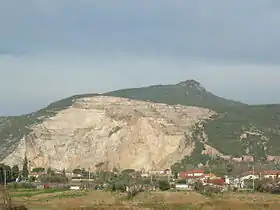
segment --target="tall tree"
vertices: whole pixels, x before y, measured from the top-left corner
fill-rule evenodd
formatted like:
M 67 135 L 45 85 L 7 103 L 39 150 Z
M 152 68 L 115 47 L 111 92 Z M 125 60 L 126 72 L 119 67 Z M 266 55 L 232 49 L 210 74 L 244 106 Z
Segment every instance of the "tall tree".
M 18 165 L 14 165 L 12 168 L 12 177 L 14 180 L 18 178 L 19 176 L 19 169 Z
M 4 164 L 0 164 L 0 184 L 4 184 Z
M 4 167 L 5 171 L 4 170 L 6 178 L 6 182 L 11 182 L 12 180 L 12 171 L 10 166 L 9 165 L 5 165 Z
M 23 164 L 22 175 L 24 178 L 28 178 L 29 173 L 28 168 L 28 160 L 26 155 L 25 155 Z

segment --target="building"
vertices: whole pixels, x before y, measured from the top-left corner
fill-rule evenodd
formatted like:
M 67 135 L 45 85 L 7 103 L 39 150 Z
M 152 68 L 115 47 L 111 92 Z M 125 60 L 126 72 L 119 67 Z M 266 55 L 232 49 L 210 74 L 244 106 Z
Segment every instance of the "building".
M 249 179 L 277 179 L 279 177 L 280 173 L 280 171 L 278 170 L 264 170 L 262 171 L 248 171 L 247 173 L 243 174 L 242 178 L 240 178 L 244 180 Z
M 176 184 L 175 187 L 176 190 L 183 191 L 187 190 L 191 190 L 194 189 L 187 184 Z
M 191 170 L 184 172 L 180 172 L 178 175 L 179 178 L 182 179 L 189 179 L 200 178 L 204 176 L 204 170 L 202 169 L 193 169 L 195 170 Z
M 264 171 L 260 172 L 260 176 L 261 178 L 270 179 L 275 179 L 279 178 L 280 172 L 279 170 L 266 170 L 268 171 Z
M 204 184 L 205 183 L 210 184 L 210 185 L 221 186 L 225 185 L 225 179 L 223 178 L 212 178 L 214 179 L 209 179 L 205 180 Z

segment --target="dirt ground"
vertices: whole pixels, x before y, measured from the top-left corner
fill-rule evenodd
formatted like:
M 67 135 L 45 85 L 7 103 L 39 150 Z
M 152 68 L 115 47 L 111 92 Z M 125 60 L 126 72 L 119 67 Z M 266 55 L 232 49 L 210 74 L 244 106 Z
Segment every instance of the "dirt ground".
M 255 193 L 229 193 L 209 198 L 194 192 L 144 192 L 139 194 L 132 199 L 127 199 L 126 194 L 112 194 L 111 192 L 97 191 L 88 192 L 82 191 L 66 191 L 64 192 L 41 193 L 24 196 L 24 194 L 15 193 L 12 199 L 13 203 L 18 204 L 25 204 L 27 208 L 31 210 L 72 209 L 85 209 L 89 210 L 94 209 L 175 209 L 189 209 L 194 210 L 198 209 L 203 210 L 214 210 L 216 209 L 221 210 L 225 209 L 226 210 L 265 210 L 263 209 L 272 210 L 280 210 L 280 195 L 276 195 Z

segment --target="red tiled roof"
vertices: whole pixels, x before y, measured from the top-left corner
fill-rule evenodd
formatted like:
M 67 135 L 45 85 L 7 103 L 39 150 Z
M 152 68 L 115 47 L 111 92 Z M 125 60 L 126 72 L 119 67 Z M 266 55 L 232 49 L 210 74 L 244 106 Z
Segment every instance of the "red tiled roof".
M 279 174 L 280 176 L 280 171 L 278 170 L 266 170 L 268 171 L 259 172 L 263 175 L 275 175 Z
M 186 175 L 185 178 L 188 179 L 192 179 L 203 178 L 204 176 L 205 175 L 197 176 L 190 176 Z
M 219 178 L 221 179 L 212 179 L 206 180 L 206 183 L 211 183 L 217 185 L 224 185 L 225 181 L 223 178 Z
M 184 172 L 188 174 L 197 173 L 204 173 L 204 170 L 202 169 L 193 169 L 195 170 L 191 170 Z

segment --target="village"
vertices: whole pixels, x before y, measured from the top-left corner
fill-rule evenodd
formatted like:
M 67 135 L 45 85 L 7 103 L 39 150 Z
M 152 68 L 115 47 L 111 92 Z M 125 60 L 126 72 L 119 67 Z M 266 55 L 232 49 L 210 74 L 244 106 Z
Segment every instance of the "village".
M 119 190 L 127 189 L 132 186 L 151 191 L 160 190 L 167 190 L 184 191 L 199 190 L 197 187 L 199 183 L 203 189 L 207 188 L 211 188 L 218 192 L 231 191 L 252 191 L 271 192 L 279 189 L 280 182 L 279 178 L 280 170 L 248 171 L 236 176 L 218 176 L 212 172 L 208 173 L 203 169 L 196 169 L 184 171 L 177 174 L 173 174 L 171 169 L 167 169 L 163 170 L 146 172 L 142 171 L 137 171 L 133 169 L 126 169 L 121 171 L 115 170 L 102 171 L 102 170 L 91 172 L 87 171 L 84 169 L 76 169 L 71 172 L 61 171 L 53 171 L 49 170 L 47 174 L 43 168 L 33 168 L 28 176 L 30 180 L 37 184 L 37 188 L 62 187 L 68 186 L 71 189 L 76 190 L 88 188 L 97 190 L 109 188 L 118 185 Z M 58 177 L 67 177 L 67 181 L 58 179 Z M 52 178 L 41 178 L 44 177 L 54 177 Z M 163 187 L 159 185 L 165 185 Z

